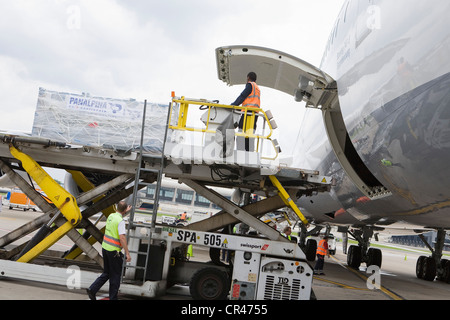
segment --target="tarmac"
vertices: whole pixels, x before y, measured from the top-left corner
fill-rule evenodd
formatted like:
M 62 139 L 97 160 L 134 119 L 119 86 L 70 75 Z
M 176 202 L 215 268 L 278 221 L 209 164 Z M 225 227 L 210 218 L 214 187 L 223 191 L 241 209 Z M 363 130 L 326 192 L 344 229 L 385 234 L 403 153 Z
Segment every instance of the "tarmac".
M 354 270 L 346 266 L 346 256 L 342 252 L 342 245 L 338 242 L 336 255 L 326 259 L 324 269 L 325 275 L 314 276 L 313 289 L 316 299 L 320 301 L 378 301 L 401 300 L 429 300 L 433 301 L 450 300 L 450 285 L 439 281 L 428 282 L 416 278 L 415 271 L 416 261 L 420 255 L 428 255 L 427 250 L 400 246 L 394 246 L 388 243 L 382 248 L 383 254 L 383 264 L 381 270 L 366 270 L 365 264 L 358 270 Z M 9 279 L 0 277 L 0 300 L 88 300 L 85 290 L 71 289 L 61 286 L 30 282 L 17 279 Z M 28 221 L 38 216 L 39 212 L 25 212 L 17 210 L 9 210 L 4 207 L 0 215 L 0 236 L 5 234 Z M 189 294 L 189 289 L 184 286 L 174 286 L 161 300 L 192 300 Z M 63 238 L 56 246 L 55 250 L 65 251 L 73 245 L 69 239 Z M 208 259 L 208 255 L 206 250 L 194 248 L 194 257 L 200 260 Z M 128 300 L 136 298 L 120 295 L 119 299 Z M 106 300 L 107 294 L 103 293 L 97 298 Z M 310 263 L 313 268 L 315 263 Z

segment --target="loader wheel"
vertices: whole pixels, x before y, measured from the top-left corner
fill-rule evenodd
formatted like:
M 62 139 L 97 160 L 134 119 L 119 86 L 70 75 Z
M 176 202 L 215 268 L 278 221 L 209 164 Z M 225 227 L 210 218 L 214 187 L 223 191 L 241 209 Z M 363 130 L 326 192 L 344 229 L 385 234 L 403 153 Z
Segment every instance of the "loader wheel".
M 226 273 L 216 268 L 205 268 L 197 271 L 192 278 L 189 285 L 190 293 L 193 299 L 198 300 L 225 300 L 229 292 L 230 282 Z
M 317 241 L 313 239 L 308 239 L 306 243 L 306 245 L 305 254 L 308 261 L 313 262 L 315 261 L 316 257 L 317 245 Z

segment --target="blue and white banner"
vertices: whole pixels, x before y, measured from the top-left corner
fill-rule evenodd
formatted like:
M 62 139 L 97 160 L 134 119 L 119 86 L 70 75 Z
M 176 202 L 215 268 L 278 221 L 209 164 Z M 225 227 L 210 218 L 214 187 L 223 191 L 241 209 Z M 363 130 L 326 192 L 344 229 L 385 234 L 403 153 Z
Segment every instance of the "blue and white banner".
M 86 112 L 93 114 L 102 115 L 109 117 L 121 117 L 125 116 L 126 104 L 122 101 L 118 101 L 86 97 L 71 95 L 69 97 L 67 106 L 69 109 Z
M 116 149 L 131 150 L 139 148 L 142 126 L 144 103 L 133 99 L 124 100 L 69 93 L 52 91 L 40 87 L 33 126 L 32 135 L 35 136 L 71 144 Z M 162 149 L 167 119 L 168 106 L 154 103 L 147 103 L 147 111 L 145 124 L 144 149 L 148 152 L 160 153 Z

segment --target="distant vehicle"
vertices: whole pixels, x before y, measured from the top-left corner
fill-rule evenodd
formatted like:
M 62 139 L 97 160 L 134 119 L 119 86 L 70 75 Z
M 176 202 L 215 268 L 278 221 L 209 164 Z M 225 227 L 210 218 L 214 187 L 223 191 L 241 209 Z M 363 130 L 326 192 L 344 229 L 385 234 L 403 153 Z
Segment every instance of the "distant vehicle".
M 334 235 L 332 234 L 330 234 L 328 238 L 328 242 L 329 250 L 330 255 L 335 255 L 336 253 L 336 240 Z
M 316 256 L 316 252 L 318 243 L 322 240 L 325 234 L 321 233 L 319 235 L 308 237 L 307 244 L 306 253 L 308 261 L 315 261 Z M 335 255 L 336 253 L 336 240 L 334 235 L 330 233 L 328 237 L 328 246 L 329 254 L 331 255 Z
M 13 209 L 15 208 L 22 209 L 25 211 L 30 210 L 37 211 L 38 208 L 34 202 L 23 193 L 20 189 L 16 188 L 15 188 L 8 192 L 7 197 L 6 199 L 9 200 L 9 209 Z
M 185 225 L 199 221 L 208 218 L 221 210 L 221 208 L 202 196 L 198 194 L 193 190 L 187 186 L 179 183 L 175 180 L 164 178 L 161 183 L 157 221 L 159 223 L 174 225 Z M 137 205 L 136 213 L 140 213 L 149 214 L 153 213 L 154 201 L 156 190 L 156 183 L 142 190 L 140 196 L 144 197 Z M 212 188 L 230 200 L 234 189 L 217 188 Z M 180 216 L 183 212 L 187 212 L 187 217 L 186 222 L 179 221 Z

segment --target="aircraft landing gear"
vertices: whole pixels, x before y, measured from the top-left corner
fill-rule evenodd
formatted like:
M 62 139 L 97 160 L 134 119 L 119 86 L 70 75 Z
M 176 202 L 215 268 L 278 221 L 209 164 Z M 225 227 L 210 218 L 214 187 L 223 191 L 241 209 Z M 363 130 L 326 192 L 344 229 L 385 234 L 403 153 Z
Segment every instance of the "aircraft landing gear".
M 370 240 L 374 233 L 372 228 L 365 228 L 362 230 L 354 230 L 353 232 L 349 231 L 347 232 L 351 235 L 358 241 L 358 245 L 353 245 L 348 248 L 347 258 L 347 262 L 348 266 L 354 269 L 359 269 L 362 262 L 366 263 L 367 267 L 375 265 L 381 268 L 382 262 L 382 253 L 380 249 L 373 248 L 369 248 L 370 244 Z
M 437 236 L 434 250 L 423 235 L 419 235 L 420 238 L 432 253 L 431 257 L 420 256 L 416 264 L 416 274 L 417 278 L 422 279 L 428 281 L 434 281 L 436 277 L 437 279 L 446 283 L 450 283 L 450 261 L 442 258 L 442 254 L 444 246 L 446 234 L 445 230 L 439 229 L 437 232 Z

